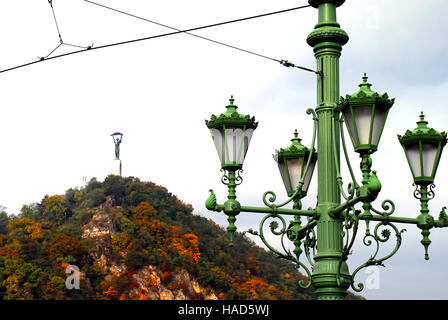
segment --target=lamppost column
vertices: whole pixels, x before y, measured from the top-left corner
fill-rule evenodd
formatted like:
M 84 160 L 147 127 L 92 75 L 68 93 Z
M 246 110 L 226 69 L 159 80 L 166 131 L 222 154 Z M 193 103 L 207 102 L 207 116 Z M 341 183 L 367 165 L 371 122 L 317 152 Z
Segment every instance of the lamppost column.
M 348 265 L 344 262 L 340 265 L 343 247 L 342 231 L 342 220 L 333 218 L 330 214 L 330 209 L 340 204 L 340 195 L 336 179 L 338 170 L 335 163 L 335 159 L 339 160 L 339 137 L 337 133 L 339 129 L 339 124 L 337 120 L 338 114 L 336 110 L 339 98 L 339 59 L 343 46 L 348 40 L 348 36 L 340 27 L 336 18 L 336 8 L 343 4 L 345 0 L 308 0 L 311 5 L 319 10 L 319 19 L 314 31 L 307 38 L 308 44 L 313 47 L 317 63 L 317 69 L 319 73 L 317 83 L 317 105 L 316 110 L 318 121 L 317 151 L 318 155 L 318 202 L 317 209 L 319 216 L 317 227 L 317 252 L 312 277 L 312 282 L 318 299 L 343 299 L 351 282 L 351 277 L 348 271 Z

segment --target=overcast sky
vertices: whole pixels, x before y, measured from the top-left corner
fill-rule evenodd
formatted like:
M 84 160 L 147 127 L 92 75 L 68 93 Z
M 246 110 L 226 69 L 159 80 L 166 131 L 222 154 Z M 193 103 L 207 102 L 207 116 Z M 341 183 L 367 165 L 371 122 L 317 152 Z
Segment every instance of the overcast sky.
M 0 203 L 11 213 L 18 213 L 22 205 L 39 201 L 47 194 L 62 194 L 69 188 L 84 185 L 83 177 L 102 179 L 113 170 L 114 146 L 110 134 L 116 131 L 124 133 L 121 151 L 123 174 L 162 185 L 185 202 L 193 204 L 196 213 L 226 225 L 223 214 L 208 213 L 204 206 L 210 188 L 214 189 L 221 204 L 226 199 L 226 188 L 220 181 L 219 161 L 204 120 L 224 112 L 230 95 L 234 95 L 239 112 L 256 116 L 259 126 L 254 134 L 244 166 L 243 183 L 237 190 L 238 198 L 243 205 L 262 205 L 261 196 L 267 190 L 276 191 L 280 202 L 286 199 L 281 179 L 271 154 L 277 149 L 289 145 L 294 129 L 298 129 L 302 142 L 309 145 L 312 134 L 312 120 L 304 111 L 316 103 L 316 76 L 311 73 L 282 66 L 278 63 L 182 34 L 69 56 L 0 74 L 0 135 L 1 143 L 0 170 Z M 424 111 L 430 126 L 440 131 L 447 130 L 446 96 L 448 89 L 446 54 L 448 47 L 446 39 L 448 4 L 445 0 L 348 0 L 338 10 L 338 21 L 351 38 L 343 50 L 340 62 L 341 96 L 357 91 L 363 73 L 367 72 L 373 90 L 397 98 L 390 114 L 373 165 L 383 186 L 376 208 L 385 199 L 395 200 L 397 216 L 416 217 L 419 213 L 419 203 L 414 198 L 411 176 L 396 135 L 415 128 L 420 111 Z M 419 230 L 414 226 L 405 225 L 402 249 L 380 269 L 380 288 L 361 292 L 368 299 L 448 299 L 447 251 L 448 230 L 431 230 L 430 261 L 425 261 Z M 282 14 L 199 31 L 195 33 L 277 59 L 285 59 L 302 66 L 315 68 L 315 58 L 305 39 L 317 22 L 317 9 L 307 8 Z M 184 29 L 308 4 L 306 0 L 184 1 L 100 0 L 103 4 L 178 28 Z M 52 14 L 47 0 L 17 0 L 0 2 L 1 51 L 0 70 L 36 60 L 48 54 L 60 43 Z M 100 8 L 81 0 L 52 0 L 64 43 L 82 46 L 96 46 L 169 32 L 168 29 Z M 448 161 L 445 153 L 442 158 L 436 180 L 436 198 L 430 202 L 431 212 L 436 218 L 448 195 Z M 372 254 L 373 248 L 363 246 L 360 235 L 348 263 L 352 271 Z M 262 215 L 242 213 L 236 222 L 240 231 L 257 226 Z M 315 206 L 316 174 L 303 206 Z M 349 144 L 352 163 L 359 180 L 359 159 Z M 73 47 L 61 46 L 54 54 L 73 51 Z M 362 282 L 368 275 L 362 270 L 356 280 Z M 343 169 L 345 185 L 348 181 L 347 170 Z

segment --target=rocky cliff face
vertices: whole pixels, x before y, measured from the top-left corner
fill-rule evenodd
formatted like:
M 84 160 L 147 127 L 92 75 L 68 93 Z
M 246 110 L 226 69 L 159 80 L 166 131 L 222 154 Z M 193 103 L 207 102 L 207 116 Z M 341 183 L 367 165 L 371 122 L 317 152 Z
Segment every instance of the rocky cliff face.
M 117 233 L 112 220 L 108 212 L 115 209 L 106 205 L 94 210 L 94 214 L 90 222 L 83 226 L 83 231 L 82 238 L 94 241 L 96 245 L 94 249 L 90 253 L 91 262 L 103 272 L 107 274 L 104 280 L 109 281 L 115 278 L 125 277 L 129 279 L 129 285 L 120 298 L 125 299 L 171 300 L 188 300 L 195 299 L 218 300 L 217 296 L 211 289 L 201 287 L 196 280 L 191 277 L 189 273 L 184 270 L 173 274 L 169 274 L 152 265 L 147 265 L 137 270 L 127 270 L 125 262 L 127 251 L 123 250 L 119 251 L 115 256 L 112 253 L 112 237 Z M 118 210 L 121 207 L 114 207 Z

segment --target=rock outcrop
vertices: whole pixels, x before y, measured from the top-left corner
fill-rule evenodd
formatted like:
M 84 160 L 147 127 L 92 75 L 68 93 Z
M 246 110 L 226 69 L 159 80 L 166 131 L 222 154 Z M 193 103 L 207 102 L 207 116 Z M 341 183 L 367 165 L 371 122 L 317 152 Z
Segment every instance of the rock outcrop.
M 121 207 L 110 207 L 106 205 L 100 208 L 94 209 L 94 214 L 90 222 L 84 225 L 82 239 L 89 239 L 95 242 L 95 249 L 91 251 L 90 256 L 93 265 L 97 267 L 103 272 L 108 273 L 104 280 L 110 280 L 114 278 L 125 277 L 129 278 L 129 287 L 124 293 L 123 299 L 173 300 L 187 300 L 196 299 L 217 300 L 218 298 L 211 288 L 202 288 L 197 281 L 185 270 L 171 274 L 164 272 L 155 266 L 147 265 L 137 270 L 128 270 L 124 262 L 127 254 L 126 250 L 122 250 L 114 256 L 112 253 L 112 238 L 116 233 L 113 222 L 108 212 L 112 210 L 119 210 Z

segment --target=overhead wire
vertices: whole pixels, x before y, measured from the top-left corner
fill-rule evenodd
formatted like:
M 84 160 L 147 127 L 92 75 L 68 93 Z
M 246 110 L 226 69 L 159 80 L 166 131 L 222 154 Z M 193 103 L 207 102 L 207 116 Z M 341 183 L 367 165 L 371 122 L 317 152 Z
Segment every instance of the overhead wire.
M 63 41 L 60 29 L 56 15 L 53 5 L 53 0 L 48 0 L 51 9 L 55 24 L 59 39 L 59 44 L 48 54 L 44 57 L 38 57 L 39 60 L 42 61 L 46 59 L 50 56 L 60 47 L 64 45 L 73 47 L 87 49 L 88 47 L 81 46 L 67 43 Z
M 89 0 L 84 0 L 84 1 L 97 6 L 119 13 L 125 15 L 157 25 L 173 30 L 182 32 L 188 35 L 195 37 L 217 44 L 224 46 L 247 53 L 267 59 L 278 62 L 283 65 L 287 67 L 295 67 L 307 71 L 317 73 L 319 73 L 311 69 L 293 64 L 287 60 L 273 58 L 256 52 L 245 49 L 219 41 L 206 37 L 195 34 L 188 31 L 183 31 L 180 29 L 152 20 L 133 14 L 114 8 Z M 312 5 L 305 5 L 298 7 L 276 11 L 235 20 L 232 20 L 232 22 L 239 22 L 251 19 L 263 17 L 275 14 L 283 13 L 295 10 L 306 8 Z
M 41 57 L 37 60 L 1 70 L 0 73 L 11 71 L 45 61 L 55 59 L 72 55 L 89 51 L 97 50 L 127 44 L 160 38 L 184 33 L 198 37 L 242 51 L 278 62 L 287 67 L 293 67 L 318 74 L 321 74 L 319 72 L 311 69 L 295 65 L 287 60 L 281 60 L 262 55 L 254 52 L 219 42 L 219 41 L 214 40 L 193 34 L 190 32 L 224 25 L 272 15 L 305 8 L 310 7 L 310 5 L 306 5 L 297 7 L 261 14 L 243 18 L 235 19 L 217 23 L 181 30 L 164 25 L 162 25 L 175 31 L 166 33 L 134 39 L 111 43 L 94 47 L 93 45 L 86 47 L 84 47 L 67 44 L 74 47 L 83 48 L 81 49 L 57 55 L 50 56 L 61 44 L 57 47 L 46 57 Z M 150 20 L 123 12 L 122 13 L 132 16 L 134 16 L 146 21 L 151 22 Z M 52 6 L 52 0 L 47 0 Z M 98 5 L 100 5 L 87 0 L 83 0 Z M 121 10 L 113 9 L 117 12 Z M 55 17 L 56 25 L 57 21 Z

